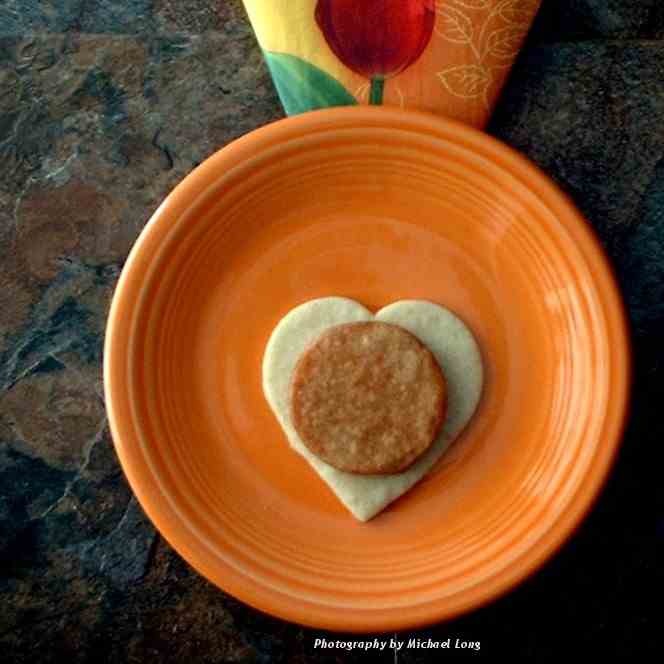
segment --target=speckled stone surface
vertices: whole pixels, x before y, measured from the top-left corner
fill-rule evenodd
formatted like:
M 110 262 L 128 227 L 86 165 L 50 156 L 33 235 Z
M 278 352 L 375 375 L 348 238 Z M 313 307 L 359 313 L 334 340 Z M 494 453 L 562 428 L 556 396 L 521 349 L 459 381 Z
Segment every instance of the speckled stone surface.
M 264 616 L 218 591 L 189 568 L 155 532 L 128 489 L 108 437 L 101 384 L 102 330 L 113 289 L 132 242 L 166 193 L 195 166 L 227 141 L 282 115 L 239 0 L 4 0 L 0 5 L 0 662 L 366 662 L 362 651 L 314 650 L 314 638 L 327 635 Z M 654 484 L 648 471 L 662 442 L 661 401 L 664 367 L 664 40 L 664 4 L 658 0 L 544 0 L 544 6 L 489 130 L 524 152 L 560 183 L 590 219 L 614 261 L 633 323 L 636 355 L 634 408 L 621 454 L 606 490 L 575 537 L 534 577 L 503 599 L 464 618 L 405 636 L 480 640 L 482 650 L 465 655 L 514 657 L 540 661 L 605 653 L 636 656 L 655 651 L 660 639 L 654 613 L 643 600 L 656 581 L 655 546 L 664 536 L 661 482 Z M 441 662 L 441 653 L 412 649 L 375 655 L 375 661 Z

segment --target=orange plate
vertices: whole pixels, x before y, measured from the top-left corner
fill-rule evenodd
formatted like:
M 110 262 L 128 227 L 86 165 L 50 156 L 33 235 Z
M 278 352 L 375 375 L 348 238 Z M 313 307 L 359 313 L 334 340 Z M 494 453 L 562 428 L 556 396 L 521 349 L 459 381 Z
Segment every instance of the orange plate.
M 318 627 L 358 631 L 409 628 L 448 618 L 494 598 L 533 571 L 562 543 L 586 512 L 607 474 L 625 421 L 629 376 L 629 349 L 622 303 L 602 251 L 581 215 L 544 175 L 511 149 L 472 128 L 424 114 L 376 108 L 345 108 L 306 114 L 262 128 L 222 149 L 187 177 L 161 205 L 135 245 L 121 278 L 110 313 L 105 359 L 105 388 L 113 436 L 122 465 L 144 509 L 173 547 L 208 579 L 249 604 L 283 618 Z M 347 296 L 375 309 L 404 298 L 422 298 L 451 307 L 472 327 L 482 347 L 487 379 L 480 408 L 469 427 L 427 478 L 370 523 L 357 523 L 300 456 L 291 450 L 261 391 L 261 361 L 271 329 L 291 308 L 310 299 L 330 295 Z

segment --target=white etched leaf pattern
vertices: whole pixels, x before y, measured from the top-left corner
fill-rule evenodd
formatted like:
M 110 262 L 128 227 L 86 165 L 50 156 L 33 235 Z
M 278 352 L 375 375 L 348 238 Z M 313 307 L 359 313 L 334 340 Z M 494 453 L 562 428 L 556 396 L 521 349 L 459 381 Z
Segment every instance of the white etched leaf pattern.
M 437 74 L 447 91 L 457 97 L 469 99 L 481 99 L 487 111 L 490 111 L 493 99 L 492 88 L 494 81 L 492 70 L 499 71 L 504 68 L 510 68 L 527 34 L 530 25 L 540 4 L 540 0 L 436 0 L 436 9 L 438 16 L 436 31 L 440 37 L 450 42 L 467 46 L 467 56 L 475 63 L 451 66 Z
M 461 65 L 438 72 L 438 75 L 444 85 L 450 93 L 458 97 L 465 98 L 473 98 L 483 95 L 487 89 L 491 81 L 491 72 L 484 67 L 477 65 Z
M 535 10 L 531 3 L 524 0 L 507 0 L 499 5 L 498 10 L 498 14 L 509 24 L 520 26 L 526 30 L 534 15 Z
M 437 12 L 440 18 L 437 24 L 436 31 L 440 36 L 453 43 L 466 44 L 472 43 L 473 35 L 473 24 L 469 17 L 459 10 L 449 5 L 439 5 Z
M 527 28 L 523 26 L 510 26 L 510 27 L 499 29 L 490 34 L 487 44 L 487 52 L 494 57 L 498 59 L 511 59 L 515 58 L 526 35 Z
M 439 0 L 438 4 L 441 5 L 444 3 L 451 3 L 470 9 L 487 9 L 493 0 Z

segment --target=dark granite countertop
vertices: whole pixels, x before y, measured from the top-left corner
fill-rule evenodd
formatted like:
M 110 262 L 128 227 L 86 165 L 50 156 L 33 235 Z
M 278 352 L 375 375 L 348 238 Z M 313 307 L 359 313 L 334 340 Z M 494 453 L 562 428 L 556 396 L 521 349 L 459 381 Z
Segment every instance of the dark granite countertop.
M 281 115 L 276 96 L 239 0 L 2 0 L 0 12 L 0 662 L 331 662 L 367 660 L 363 652 L 313 651 L 314 637 L 330 636 L 262 615 L 212 587 L 179 558 L 146 520 L 126 484 L 108 437 L 101 383 L 102 338 L 108 304 L 127 252 L 147 219 L 169 190 L 198 163 L 230 140 Z M 661 482 L 651 484 L 647 471 L 663 441 L 661 421 L 664 344 L 664 4 L 659 0 L 546 0 L 489 130 L 527 154 L 568 191 L 600 234 L 622 282 L 634 329 L 636 360 L 633 412 L 617 465 L 595 508 L 571 541 L 536 575 L 506 597 L 463 618 L 419 632 L 417 636 L 481 641 L 481 651 L 470 656 L 504 655 L 543 661 L 588 654 L 638 655 L 656 651 L 655 611 L 643 601 L 656 582 L 655 547 L 664 535 Z M 376 656 L 376 661 L 422 662 L 443 660 L 441 653 L 410 650 Z

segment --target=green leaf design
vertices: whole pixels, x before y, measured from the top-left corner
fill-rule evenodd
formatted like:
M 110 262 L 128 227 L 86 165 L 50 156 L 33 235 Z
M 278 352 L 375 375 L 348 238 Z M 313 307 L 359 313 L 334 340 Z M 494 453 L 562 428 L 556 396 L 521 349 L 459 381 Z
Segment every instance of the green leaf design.
M 283 53 L 265 52 L 265 58 L 284 108 L 288 115 L 294 115 L 312 110 L 335 106 L 356 105 L 357 101 L 336 79 L 317 67 L 295 56 Z

